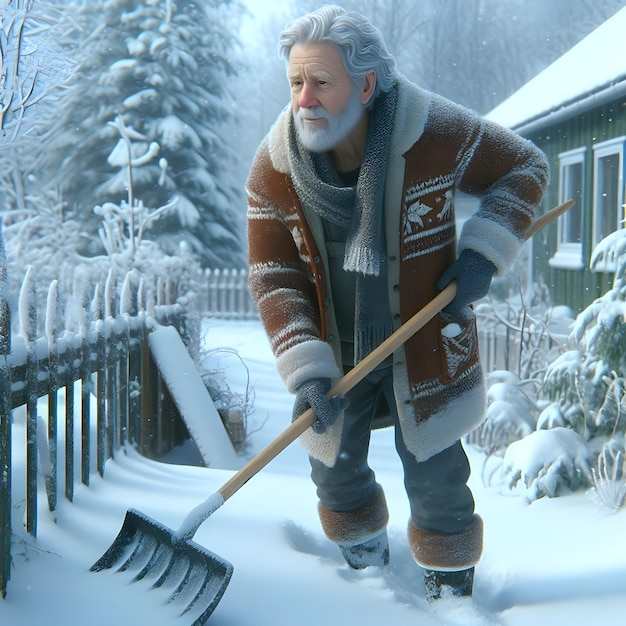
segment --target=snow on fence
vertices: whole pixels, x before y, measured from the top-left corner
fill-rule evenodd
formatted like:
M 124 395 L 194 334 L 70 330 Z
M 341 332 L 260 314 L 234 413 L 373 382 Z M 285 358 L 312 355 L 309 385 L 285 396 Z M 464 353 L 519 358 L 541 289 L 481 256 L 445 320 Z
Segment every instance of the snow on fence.
M 249 291 L 248 284 L 248 273 L 246 269 L 208 269 L 205 271 L 206 311 L 201 311 L 211 317 L 242 320 L 258 319 L 258 311 Z
M 91 294 L 86 287 L 61 315 L 57 281 L 50 285 L 45 306 L 38 307 L 34 277 L 29 269 L 22 285 L 16 319 L 12 322 L 8 298 L 5 263 L 0 260 L 0 594 L 5 597 L 10 576 L 12 527 L 11 513 L 19 501 L 25 504 L 25 530 L 35 538 L 37 531 L 37 474 L 43 474 L 49 509 L 55 511 L 59 490 L 69 501 L 73 499 L 75 480 L 88 486 L 91 470 L 104 475 L 105 460 L 112 457 L 128 441 L 144 455 L 153 457 L 169 450 L 187 437 L 186 430 L 152 360 L 146 339 L 150 328 L 156 324 L 173 325 L 185 335 L 185 316 L 181 306 L 170 299 L 177 289 L 159 284 L 149 287 L 132 272 L 117 280 L 112 272 L 104 285 L 97 285 Z M 12 424 L 25 430 L 25 478 L 12 477 Z

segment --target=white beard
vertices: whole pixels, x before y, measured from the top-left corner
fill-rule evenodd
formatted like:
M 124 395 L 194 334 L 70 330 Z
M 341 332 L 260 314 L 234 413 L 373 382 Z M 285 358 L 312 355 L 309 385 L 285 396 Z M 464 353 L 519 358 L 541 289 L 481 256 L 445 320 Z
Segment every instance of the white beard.
M 358 91 L 354 90 L 350 99 L 342 111 L 336 115 L 331 115 L 321 106 L 306 108 L 300 108 L 295 116 L 295 127 L 301 142 L 308 149 L 314 152 L 325 152 L 332 149 L 345 140 L 355 127 L 361 117 L 364 107 L 360 101 Z M 311 114 L 315 117 L 323 118 L 328 122 L 324 128 L 317 127 L 313 128 L 303 120 Z

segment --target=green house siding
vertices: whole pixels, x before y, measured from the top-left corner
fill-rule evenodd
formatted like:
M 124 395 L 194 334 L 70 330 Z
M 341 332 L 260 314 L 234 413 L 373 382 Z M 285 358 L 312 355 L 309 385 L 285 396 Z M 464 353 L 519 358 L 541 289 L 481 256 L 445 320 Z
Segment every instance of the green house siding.
M 545 126 L 539 130 L 524 135 L 545 152 L 550 161 L 551 177 L 544 200 L 544 210 L 558 205 L 559 193 L 559 154 L 576 149 L 585 148 L 583 227 L 583 270 L 571 270 L 552 267 L 549 262 L 556 252 L 558 239 L 557 224 L 552 224 L 533 241 L 534 260 L 533 267 L 534 278 L 543 280 L 549 288 L 553 303 L 568 305 L 576 312 L 583 310 L 595 299 L 612 287 L 613 275 L 589 270 L 589 262 L 592 251 L 593 199 L 593 173 L 594 159 L 593 146 L 607 140 L 626 135 L 626 98 L 623 97 L 559 123 Z

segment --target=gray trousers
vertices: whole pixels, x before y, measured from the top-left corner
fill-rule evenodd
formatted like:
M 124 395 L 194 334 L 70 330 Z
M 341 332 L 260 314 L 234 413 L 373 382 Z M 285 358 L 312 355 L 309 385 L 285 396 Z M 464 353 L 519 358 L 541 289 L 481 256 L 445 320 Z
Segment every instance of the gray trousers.
M 393 390 L 391 367 L 385 367 L 374 372 L 358 383 L 347 395 L 350 403 L 344 414 L 344 425 L 338 458 L 332 469 L 314 459 L 310 459 L 312 469 L 311 476 L 322 504 L 333 511 L 353 511 L 368 503 L 377 488 L 375 474 L 368 464 L 368 455 L 372 422 L 381 401 L 385 400 L 392 414 L 395 431 L 395 445 L 404 469 L 404 483 L 410 504 L 412 520 L 420 527 L 431 532 L 452 533 L 460 531 L 470 523 L 474 510 L 474 500 L 467 483 L 470 473 L 469 462 L 460 441 L 438 454 L 423 462 L 418 462 L 413 454 L 408 451 L 404 443 L 399 425 Z

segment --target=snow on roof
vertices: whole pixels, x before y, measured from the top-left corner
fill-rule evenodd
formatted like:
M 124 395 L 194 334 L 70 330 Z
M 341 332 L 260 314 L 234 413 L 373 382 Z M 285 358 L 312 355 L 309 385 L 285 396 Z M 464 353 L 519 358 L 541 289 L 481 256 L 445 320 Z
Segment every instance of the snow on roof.
M 486 117 L 508 127 L 527 132 L 539 126 L 560 120 L 626 93 L 626 7 L 620 10 L 543 71 L 491 111 Z

